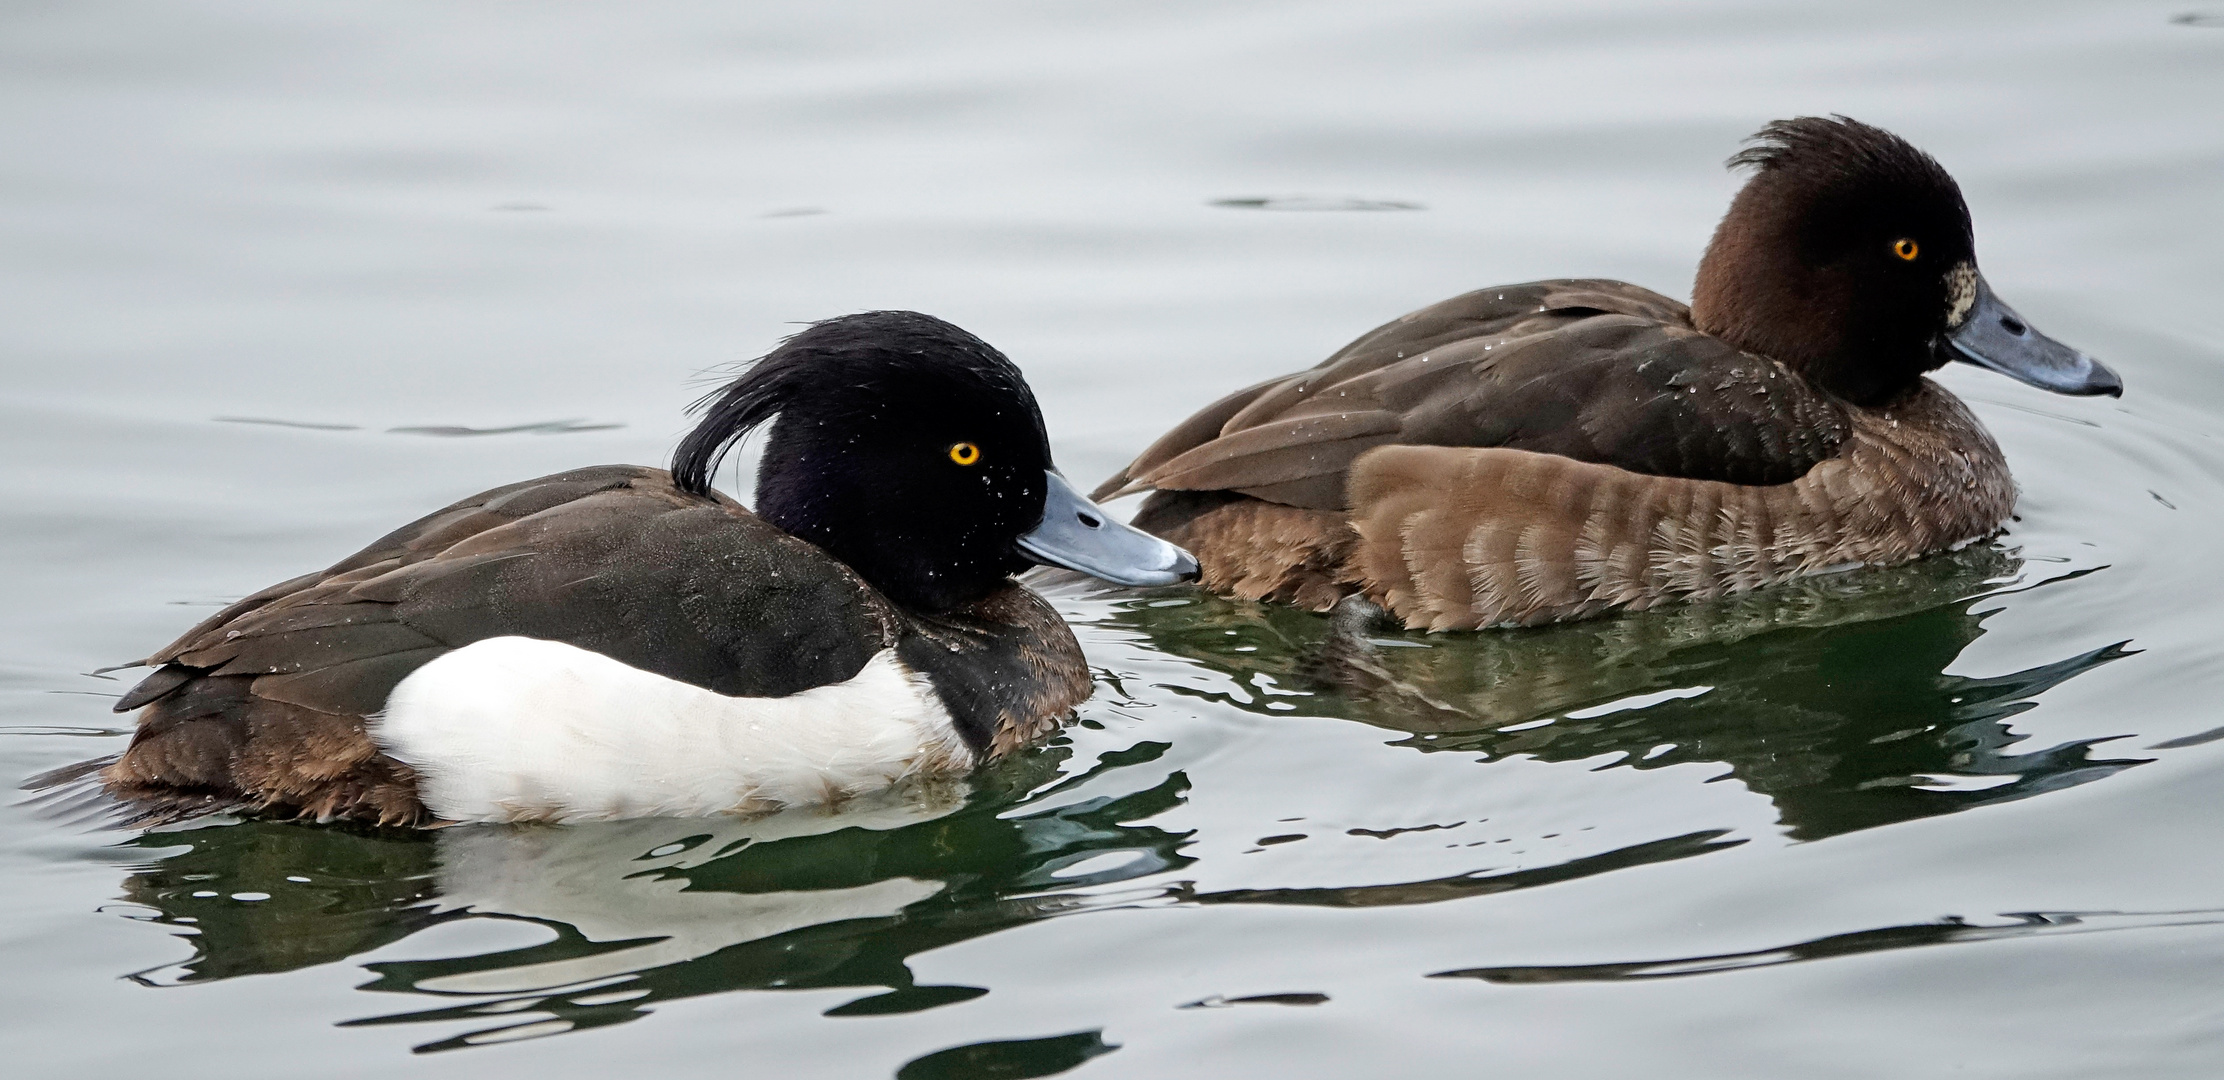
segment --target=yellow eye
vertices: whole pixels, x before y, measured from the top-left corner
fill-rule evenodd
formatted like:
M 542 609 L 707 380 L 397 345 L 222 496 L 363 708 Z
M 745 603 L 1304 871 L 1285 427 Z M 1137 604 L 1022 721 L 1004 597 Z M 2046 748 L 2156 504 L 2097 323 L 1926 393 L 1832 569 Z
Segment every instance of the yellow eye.
M 951 461 L 962 466 L 970 466 L 976 464 L 981 458 L 980 448 L 975 444 L 968 442 L 959 442 L 951 446 L 948 450 L 948 456 Z
M 1914 240 L 1904 238 L 1895 242 L 1892 247 L 1893 253 L 1903 261 L 1912 261 L 1916 259 L 1919 253 L 1919 246 Z

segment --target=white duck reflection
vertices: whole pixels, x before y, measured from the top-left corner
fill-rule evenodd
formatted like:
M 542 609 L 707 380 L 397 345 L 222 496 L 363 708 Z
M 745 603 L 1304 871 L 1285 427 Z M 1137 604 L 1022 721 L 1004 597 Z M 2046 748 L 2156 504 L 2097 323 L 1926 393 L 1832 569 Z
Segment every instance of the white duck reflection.
M 854 829 L 890 831 L 948 815 L 964 804 L 966 791 L 962 781 L 914 785 L 834 810 L 797 810 L 756 819 L 642 819 L 589 825 L 521 827 L 459 826 L 439 832 L 436 912 L 505 917 L 566 925 L 590 943 L 639 943 L 552 960 L 420 978 L 416 990 L 463 994 L 514 994 L 558 990 L 702 957 L 735 945 L 825 923 L 890 916 L 941 891 L 945 883 L 898 876 L 848 888 L 755 893 L 692 890 L 684 871 L 733 854 L 748 845 Z

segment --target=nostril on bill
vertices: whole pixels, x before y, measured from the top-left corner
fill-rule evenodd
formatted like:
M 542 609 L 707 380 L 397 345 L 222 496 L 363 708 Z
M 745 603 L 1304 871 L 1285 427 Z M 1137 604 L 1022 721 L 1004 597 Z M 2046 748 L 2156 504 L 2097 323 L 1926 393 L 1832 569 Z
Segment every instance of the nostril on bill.
M 2009 332 L 2016 336 L 2023 336 L 2027 331 L 2027 326 L 2014 318 L 2003 316 L 2000 321 L 2002 326 Z
M 1101 519 L 1091 515 L 1083 513 L 1076 515 L 1081 524 L 1088 528 L 1093 529 L 1099 528 L 1103 525 Z

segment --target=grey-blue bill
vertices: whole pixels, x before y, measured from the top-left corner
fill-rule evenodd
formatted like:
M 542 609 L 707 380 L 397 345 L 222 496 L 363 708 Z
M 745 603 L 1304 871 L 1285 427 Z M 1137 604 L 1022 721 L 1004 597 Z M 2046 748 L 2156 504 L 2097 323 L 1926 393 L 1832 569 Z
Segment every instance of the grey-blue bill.
M 1044 518 L 1036 528 L 1019 539 L 1018 546 L 1026 556 L 1044 564 L 1075 570 L 1117 584 L 1132 586 L 1168 585 L 1196 577 L 1199 564 L 1186 550 L 1113 519 L 1053 470 L 1047 473 Z
M 2038 331 L 1997 297 L 1980 273 L 1976 280 L 1976 297 L 1962 324 L 1949 330 L 1944 339 L 1952 358 L 1980 366 L 2051 392 L 2079 396 L 2104 395 L 2121 397 L 2121 378 L 2097 360 Z

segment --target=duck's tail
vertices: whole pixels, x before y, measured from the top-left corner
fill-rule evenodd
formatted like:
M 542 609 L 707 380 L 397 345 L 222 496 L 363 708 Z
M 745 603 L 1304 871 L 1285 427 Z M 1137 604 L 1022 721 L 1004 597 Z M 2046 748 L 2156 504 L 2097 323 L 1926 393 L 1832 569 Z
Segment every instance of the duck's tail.
M 23 780 L 18 789 L 32 793 L 20 805 L 30 806 L 38 815 L 67 824 L 100 828 L 141 829 L 178 823 L 215 813 L 253 809 L 251 803 L 237 795 L 185 789 L 147 789 L 123 798 L 109 786 L 103 772 L 121 756 L 111 754 L 46 771 Z

